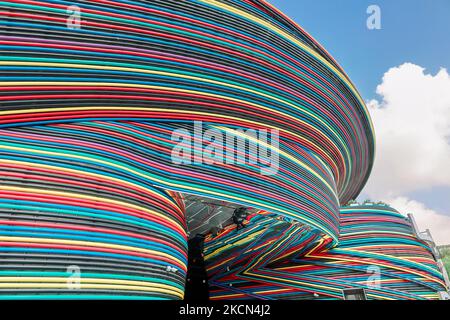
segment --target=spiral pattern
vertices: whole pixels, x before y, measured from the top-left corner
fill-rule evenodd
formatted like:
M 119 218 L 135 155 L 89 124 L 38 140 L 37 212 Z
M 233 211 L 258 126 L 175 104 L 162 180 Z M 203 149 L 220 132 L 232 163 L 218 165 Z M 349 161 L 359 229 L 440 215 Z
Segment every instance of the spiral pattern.
M 362 205 L 364 206 L 342 207 L 341 212 L 341 233 L 338 246 L 329 250 L 323 250 L 326 243 L 323 239 L 314 239 L 313 233 L 304 226 L 284 221 L 277 216 L 265 213 L 252 216 L 245 229 L 236 231 L 236 227 L 231 225 L 216 236 L 209 235 L 205 243 L 205 256 L 211 289 L 211 299 L 316 299 L 329 300 L 344 299 L 343 290 L 357 288 L 364 289 L 368 299 L 405 300 L 439 299 L 438 291 L 446 291 L 444 280 L 428 245 L 417 239 L 408 220 L 395 210 L 385 205 Z
M 45 1 L 14 0 L 0 2 L 0 101 L 0 299 L 63 299 L 183 299 L 187 262 L 186 212 L 183 197 L 188 194 L 254 208 L 260 213 L 252 218 L 252 233 L 244 232 L 239 236 L 254 241 L 267 249 L 259 267 L 252 261 L 252 276 L 262 282 L 258 268 L 277 262 L 305 258 L 307 253 L 324 254 L 344 240 L 340 205 L 356 197 L 368 179 L 373 163 L 375 143 L 372 124 L 365 105 L 355 87 L 339 65 L 312 37 L 264 0 Z M 276 174 L 262 174 L 263 165 L 257 161 L 205 163 L 202 155 L 214 140 L 201 140 L 208 130 L 248 139 L 248 130 L 278 134 L 279 144 L 270 146 L 270 151 L 279 155 Z M 181 144 L 173 137 L 175 131 L 189 137 L 193 163 L 173 162 L 173 149 Z M 231 160 L 258 158 L 256 153 L 244 154 L 234 142 L 227 148 L 235 152 Z M 274 240 L 258 242 L 258 236 L 272 229 Z M 219 259 L 209 261 L 214 285 L 221 286 L 213 274 Z M 271 277 L 285 278 L 285 273 L 270 268 Z M 335 298 L 340 282 L 325 293 Z M 324 278 L 333 273 L 332 267 L 323 269 Z M 425 286 L 436 282 L 431 271 Z M 250 288 L 242 294 L 261 297 Z M 228 154 L 219 154 L 218 160 L 230 159 Z M 232 257 L 225 247 L 216 249 Z M 257 140 L 258 149 L 268 144 Z M 214 296 L 228 295 L 217 290 Z M 270 249 L 273 243 L 279 243 L 275 250 Z M 199 122 L 203 129 L 194 130 Z

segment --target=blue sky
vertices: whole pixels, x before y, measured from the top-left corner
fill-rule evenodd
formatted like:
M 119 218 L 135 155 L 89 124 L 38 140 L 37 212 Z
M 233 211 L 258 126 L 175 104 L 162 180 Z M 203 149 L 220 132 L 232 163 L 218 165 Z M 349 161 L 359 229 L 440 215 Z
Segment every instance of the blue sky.
M 450 69 L 450 0 L 294 0 L 268 0 L 300 25 L 326 48 L 334 58 L 338 61 L 355 84 L 365 99 L 372 99 L 375 95 L 376 87 L 385 72 L 390 68 L 406 62 L 411 62 L 426 67 L 429 71 L 435 73 L 441 66 Z M 381 9 L 381 30 L 370 30 L 366 28 L 366 21 L 369 15 L 365 11 L 370 4 L 377 4 Z
M 367 197 L 388 202 L 404 213 L 414 211 L 419 217 L 421 229 L 430 228 L 440 243 L 450 243 L 450 74 L 450 0 L 267 0 L 300 25 L 328 50 L 348 74 L 366 101 L 375 101 L 373 106 L 391 108 L 386 112 L 370 109 L 377 133 L 377 160 L 368 185 L 358 199 L 362 200 Z M 366 11 L 369 5 L 378 5 L 381 10 L 381 30 L 370 30 L 365 26 L 369 15 Z M 384 82 L 380 96 L 375 90 L 390 69 L 389 75 Z M 444 67 L 448 72 L 437 74 Z M 436 126 L 444 127 L 435 130 Z

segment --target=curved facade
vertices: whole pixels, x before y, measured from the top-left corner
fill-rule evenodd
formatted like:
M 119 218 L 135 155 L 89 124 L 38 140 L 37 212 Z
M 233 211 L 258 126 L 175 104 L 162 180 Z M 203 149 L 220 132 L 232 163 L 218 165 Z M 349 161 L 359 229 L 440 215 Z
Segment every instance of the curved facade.
M 415 235 L 410 221 L 395 210 L 385 205 L 362 205 L 341 208 L 341 232 L 338 246 L 329 250 L 325 250 L 323 241 L 310 242 L 311 232 L 304 226 L 283 221 L 276 216 L 265 213 L 252 216 L 244 230 L 236 231 L 236 227 L 231 225 L 218 235 L 208 237 L 205 242 L 205 256 L 209 277 L 211 299 L 314 299 L 329 300 L 344 299 L 344 290 L 363 289 L 368 300 L 406 300 L 439 299 L 438 291 L 445 291 L 446 286 L 439 268 L 429 246 Z
M 340 204 L 356 197 L 369 176 L 374 156 L 373 128 L 363 101 L 344 71 L 315 40 L 281 13 L 264 1 L 229 0 L 165 1 L 13 1 L 1 2 L 0 37 L 2 54 L 0 58 L 2 105 L 0 113 L 0 177 L 1 298 L 182 298 L 186 271 L 187 233 L 183 194 L 215 199 L 261 210 L 295 225 L 297 244 L 287 248 L 283 256 L 298 248 L 308 248 L 319 241 L 323 249 L 335 248 L 340 238 Z M 193 132 L 194 140 L 207 129 L 227 133 L 236 129 L 269 130 L 279 133 L 279 145 L 270 150 L 279 154 L 278 172 L 271 175 L 261 174 L 261 164 L 249 162 L 238 166 L 226 163 L 202 163 L 203 145 L 210 141 L 193 144 L 193 159 L 200 159 L 198 163 L 178 164 L 173 162 L 174 132 Z M 78 266 L 81 275 L 79 287 L 67 288 L 67 279 L 69 266 Z M 196 122 L 202 122 L 203 131 L 195 132 Z

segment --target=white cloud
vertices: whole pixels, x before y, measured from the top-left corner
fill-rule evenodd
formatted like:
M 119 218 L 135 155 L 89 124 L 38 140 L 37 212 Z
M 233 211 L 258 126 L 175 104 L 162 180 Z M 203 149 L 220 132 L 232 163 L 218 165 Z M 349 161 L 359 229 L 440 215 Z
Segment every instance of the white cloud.
M 377 140 L 375 164 L 365 192 L 374 197 L 387 196 L 394 196 L 417 190 L 438 186 L 450 186 L 450 76 L 446 70 L 442 69 L 434 76 L 425 73 L 423 68 L 410 63 L 406 63 L 398 67 L 392 68 L 384 75 L 382 83 L 377 87 L 377 93 L 382 97 L 381 101 L 375 100 L 369 101 L 368 106 L 374 123 Z
M 426 207 L 423 203 L 403 197 L 395 197 L 397 198 L 383 199 L 383 201 L 390 204 L 390 206 L 394 208 L 402 214 L 412 213 L 413 214 L 419 229 L 421 231 L 428 229 L 430 230 L 434 240 L 439 245 L 450 244 L 450 217 L 439 213 Z
M 410 63 L 406 63 L 389 70 L 384 74 L 382 82 L 376 89 L 382 100 L 370 100 L 368 105 L 374 124 L 376 135 L 376 156 L 373 171 L 363 192 L 374 200 L 382 200 L 403 213 L 414 213 L 420 229 L 430 229 L 437 243 L 450 244 L 450 217 L 427 208 L 423 203 L 410 199 L 406 195 L 414 191 L 429 190 L 435 187 L 450 187 L 450 76 L 446 69 L 442 69 L 435 75 L 427 74 L 424 68 Z

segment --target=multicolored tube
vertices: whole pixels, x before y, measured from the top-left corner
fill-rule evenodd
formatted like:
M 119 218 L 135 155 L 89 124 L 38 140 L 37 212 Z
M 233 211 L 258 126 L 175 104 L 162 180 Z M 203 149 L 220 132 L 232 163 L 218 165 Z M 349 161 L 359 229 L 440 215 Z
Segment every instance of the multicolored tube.
M 276 130 L 280 133 L 281 155 L 280 174 L 271 179 L 254 172 L 255 168 L 245 168 L 239 177 L 233 168 L 222 168 L 219 176 L 233 184 L 241 178 L 253 181 L 236 187 L 229 193 L 215 187 L 213 183 L 187 188 L 176 180 L 177 186 L 165 185 L 166 189 L 176 189 L 244 204 L 293 218 L 312 226 L 337 241 L 339 201 L 346 202 L 357 194 L 367 179 L 372 165 L 374 149 L 373 131 L 365 105 L 353 85 L 340 67 L 309 35 L 264 1 L 167 1 L 155 3 L 144 1 L 84 1 L 74 2 L 16 0 L 1 3 L 3 34 L 1 40 L 2 47 L 0 88 L 4 94 L 0 124 L 2 128 L 99 121 L 135 121 L 149 123 L 165 120 L 172 131 L 195 119 L 221 130 L 239 129 Z M 200 173 L 209 170 L 198 166 L 189 170 Z
M 233 203 L 267 212 L 282 224 L 277 240 L 286 245 L 271 254 L 270 260 L 296 256 L 319 243 L 321 249 L 331 249 L 338 244 L 341 232 L 339 206 L 356 197 L 369 177 L 374 157 L 374 136 L 371 121 L 363 101 L 351 81 L 334 59 L 308 34 L 271 5 L 262 0 L 69 1 L 0 0 L 0 171 L 0 298 L 115 299 L 182 299 L 186 270 L 187 233 L 183 193 Z M 243 138 L 251 138 L 247 131 L 268 132 L 277 137 L 277 143 L 269 146 L 270 151 L 278 155 L 272 174 L 264 174 L 264 164 L 258 162 L 259 152 L 243 153 L 234 142 L 225 148 L 234 152 L 230 164 L 228 154 L 219 154 L 217 163 L 204 162 L 204 152 L 218 141 L 205 137 L 208 130 Z M 174 148 L 181 146 L 174 133 L 186 136 L 183 147 L 190 147 L 192 163 L 173 162 Z M 257 150 L 268 145 L 257 139 Z M 264 225 L 265 213 L 256 218 Z M 236 164 L 241 157 L 249 160 Z
M 416 300 L 427 299 L 439 299 L 438 291 L 445 291 L 446 287 L 441 272 L 429 247 L 424 241 L 420 241 L 414 233 L 410 221 L 393 209 L 385 205 L 364 205 L 360 206 L 345 207 L 341 209 L 341 233 L 338 246 L 329 250 L 324 250 L 324 242 L 320 239 L 311 240 L 314 234 L 304 226 L 283 221 L 273 215 L 261 213 L 250 218 L 246 228 L 238 231 L 232 224 L 217 236 L 210 235 L 205 242 L 205 256 L 209 278 L 211 299 L 309 299 L 333 300 L 345 298 L 344 291 L 350 289 L 363 289 L 367 299 L 397 300 L 410 299 Z
M 90 138 L 87 131 L 79 131 L 80 138 L 74 133 L 69 136 L 63 127 L 53 126 L 20 127 L 1 131 L 0 206 L 0 299 L 24 298 L 45 299 L 105 298 L 110 299 L 138 298 L 183 299 L 187 257 L 187 242 L 183 200 L 179 194 L 155 188 L 150 179 L 133 174 L 133 167 L 114 159 L 114 154 L 121 152 L 115 147 Z

